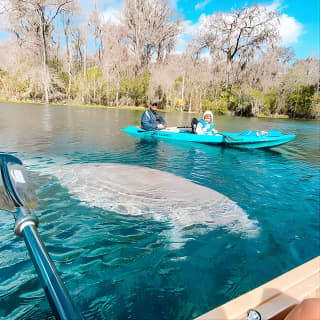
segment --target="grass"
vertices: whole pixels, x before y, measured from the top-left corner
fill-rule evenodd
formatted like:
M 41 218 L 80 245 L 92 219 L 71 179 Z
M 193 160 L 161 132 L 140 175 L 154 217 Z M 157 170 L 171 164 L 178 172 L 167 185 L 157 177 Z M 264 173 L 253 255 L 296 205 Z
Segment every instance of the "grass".
M 257 118 L 269 118 L 284 119 L 288 119 L 289 117 L 290 116 L 281 114 L 277 115 L 271 115 L 259 114 L 258 113 Z
M 67 103 L 49 103 L 49 105 L 54 106 L 76 107 L 96 108 L 105 109 L 132 110 L 145 111 L 147 106 L 109 106 L 93 104 L 87 104 Z M 48 105 L 47 103 L 41 102 L 36 102 L 31 100 L 27 100 L 9 99 L 0 98 L 0 102 L 7 102 L 20 103 L 29 104 L 44 105 Z M 164 112 L 181 112 L 180 110 L 169 110 L 159 109 L 159 111 Z M 190 112 L 193 113 L 199 113 L 197 112 Z M 183 112 L 187 113 L 189 112 L 184 111 Z
M 56 106 L 76 107 L 98 108 L 105 109 L 117 109 L 136 110 L 145 110 L 146 108 L 142 106 L 137 106 L 139 107 L 133 106 L 122 106 L 120 107 L 99 105 L 95 104 L 86 104 L 66 103 L 49 103 L 49 105 Z M 0 98 L 0 101 L 5 102 L 9 102 L 20 103 L 29 104 L 44 105 L 48 105 L 47 103 L 41 102 L 37 102 L 29 100 L 25 100 L 7 99 Z

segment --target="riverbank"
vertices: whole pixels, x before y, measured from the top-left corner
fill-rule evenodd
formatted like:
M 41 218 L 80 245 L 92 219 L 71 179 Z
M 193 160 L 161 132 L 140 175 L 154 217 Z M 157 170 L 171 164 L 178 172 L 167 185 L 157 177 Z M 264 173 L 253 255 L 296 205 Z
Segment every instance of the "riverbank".
M 143 110 L 147 109 L 145 107 L 127 106 L 120 107 L 108 106 L 92 104 L 83 104 L 67 103 L 69 104 L 61 103 L 49 103 L 49 105 L 56 106 L 75 107 L 83 107 L 92 108 L 111 109 L 118 109 L 137 110 Z M 9 102 L 18 103 L 29 104 L 44 105 L 48 105 L 47 103 L 41 102 L 37 102 L 29 100 L 23 100 L 5 99 L 1 99 L 0 97 L 0 102 Z
M 61 103 L 49 103 L 49 105 L 54 106 L 76 107 L 98 108 L 103 109 L 134 110 L 138 110 L 145 111 L 147 107 L 141 106 L 109 106 L 93 104 L 85 104 L 67 103 L 69 104 Z M 44 105 L 48 105 L 47 103 L 43 102 L 37 102 L 30 100 L 24 100 L 6 99 L 0 98 L 0 102 L 7 102 L 16 103 L 27 104 Z M 198 113 L 193 111 L 191 112 L 176 110 L 171 110 L 159 109 L 159 111 L 167 113 L 171 112 L 175 112 L 180 113 L 180 112 L 193 114 L 197 114 Z
M 289 119 L 289 116 L 287 115 L 282 114 L 278 115 L 269 115 L 259 114 L 255 117 L 259 118 L 263 118 L 278 119 Z
M 48 104 L 54 106 L 77 107 L 95 108 L 106 109 L 110 109 L 133 110 L 142 110 L 142 111 L 146 110 L 146 107 L 142 106 L 109 106 L 93 104 L 85 104 L 67 103 L 69 104 L 61 103 L 50 103 Z M 6 99 L 0 98 L 0 102 L 6 102 L 19 103 L 28 104 L 43 105 L 47 105 L 47 103 L 43 102 L 37 102 L 30 100 L 24 100 Z M 257 118 L 284 119 L 289 119 L 289 116 L 284 114 L 278 115 L 269 115 L 259 114 L 255 117 Z M 161 112 L 174 112 L 181 113 L 179 112 L 188 113 L 193 113 L 197 114 L 197 112 L 192 112 L 176 110 L 170 110 L 160 109 Z M 320 120 L 318 119 L 308 119 L 298 118 L 294 120 Z M 227 116 L 231 116 L 233 115 L 229 115 Z

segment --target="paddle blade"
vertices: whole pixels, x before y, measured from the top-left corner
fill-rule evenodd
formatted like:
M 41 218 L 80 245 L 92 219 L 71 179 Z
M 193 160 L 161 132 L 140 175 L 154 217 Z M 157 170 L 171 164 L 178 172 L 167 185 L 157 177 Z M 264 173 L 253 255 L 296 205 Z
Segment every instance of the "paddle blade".
M 15 211 L 15 206 L 13 201 L 8 194 L 6 190 L 2 176 L 2 173 L 0 176 L 0 210 L 3 210 L 13 212 Z
M 219 132 L 215 134 L 218 135 L 222 136 L 226 139 L 230 141 L 237 141 L 237 139 L 231 137 L 222 133 Z
M 34 209 L 35 208 L 37 204 L 37 200 L 34 188 L 31 184 L 27 179 L 27 175 L 25 170 L 23 166 L 15 163 L 14 164 L 10 163 L 8 165 L 10 177 L 15 189 L 16 193 L 22 201 L 22 205 L 25 206 L 30 209 Z
M 21 161 L 17 158 L 10 155 L 0 155 L 0 162 L 2 179 L 0 187 L 1 195 L 0 208 L 9 211 L 14 211 L 15 207 L 24 206 L 30 209 L 36 208 L 37 201 L 35 192 L 33 186 L 28 182 L 26 172 Z M 9 199 L 11 201 L 6 201 Z
M 226 138 L 231 141 L 237 141 L 237 139 L 235 139 L 229 136 L 225 135 Z

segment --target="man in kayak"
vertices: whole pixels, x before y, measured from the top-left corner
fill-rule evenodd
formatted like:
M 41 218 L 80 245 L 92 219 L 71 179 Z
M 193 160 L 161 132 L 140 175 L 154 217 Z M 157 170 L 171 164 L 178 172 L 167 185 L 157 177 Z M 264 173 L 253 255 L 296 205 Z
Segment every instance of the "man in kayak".
M 144 112 L 141 118 L 141 125 L 142 129 L 147 130 L 157 130 L 165 129 L 166 127 L 166 123 L 162 116 L 156 111 L 158 107 L 157 103 L 152 103 L 149 108 L 149 109 Z
M 208 110 L 204 112 L 203 117 L 203 118 L 199 120 L 196 129 L 196 134 L 202 134 L 200 135 L 208 134 L 212 134 L 212 132 L 216 133 L 219 132 L 215 129 L 214 128 L 213 115 L 211 111 Z

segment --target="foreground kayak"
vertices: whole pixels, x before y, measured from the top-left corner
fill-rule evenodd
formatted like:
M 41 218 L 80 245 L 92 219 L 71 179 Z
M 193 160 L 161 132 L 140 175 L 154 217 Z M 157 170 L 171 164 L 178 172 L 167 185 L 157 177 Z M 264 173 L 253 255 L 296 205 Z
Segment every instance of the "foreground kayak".
M 230 133 L 220 132 L 216 134 L 208 135 L 200 135 L 192 133 L 191 130 L 172 128 L 161 130 L 155 130 L 147 131 L 135 126 L 131 126 L 122 129 L 124 132 L 135 137 L 143 139 L 152 139 L 178 141 L 191 142 L 212 145 L 217 145 L 222 144 L 239 148 L 267 148 L 277 146 L 288 142 L 294 139 L 296 135 L 292 134 L 284 134 L 277 130 L 267 131 L 249 131 L 245 130 L 241 133 Z
M 305 299 L 312 298 L 320 298 L 320 256 L 311 260 L 266 283 L 261 286 L 238 297 L 221 306 L 216 308 L 194 320 L 211 320 L 215 319 L 224 320 L 236 319 L 241 320 L 254 319 L 259 320 L 283 320 L 294 307 Z M 256 316 L 247 317 L 249 309 L 255 309 Z M 317 317 L 310 317 L 306 316 L 303 319 L 320 319 Z M 295 316 L 295 319 L 302 319 Z M 317 310 L 320 309 L 319 304 Z

